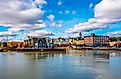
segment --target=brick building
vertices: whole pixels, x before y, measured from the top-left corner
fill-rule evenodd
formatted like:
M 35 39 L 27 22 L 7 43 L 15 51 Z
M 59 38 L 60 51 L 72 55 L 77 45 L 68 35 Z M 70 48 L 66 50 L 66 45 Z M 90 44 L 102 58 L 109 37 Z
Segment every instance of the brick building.
M 98 36 L 94 34 L 90 35 L 92 36 L 85 36 L 84 39 L 84 44 L 87 46 L 95 46 L 93 47 L 102 46 L 108 46 L 109 44 L 109 36 Z

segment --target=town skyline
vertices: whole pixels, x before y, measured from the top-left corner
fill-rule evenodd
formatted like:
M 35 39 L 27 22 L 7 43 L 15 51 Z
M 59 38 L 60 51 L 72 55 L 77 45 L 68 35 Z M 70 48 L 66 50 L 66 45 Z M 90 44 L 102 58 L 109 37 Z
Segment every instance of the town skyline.
M 121 13 L 120 15 L 121 9 L 120 7 L 121 1 L 117 0 L 51 0 L 53 1 L 47 0 L 14 0 L 12 1 L 6 0 L 2 1 L 1 0 L 0 4 L 2 7 L 0 9 L 0 40 L 4 40 L 6 39 L 16 41 L 20 40 L 24 40 L 28 37 L 26 36 L 46 36 L 54 38 L 57 37 L 78 37 L 80 32 L 85 36 L 89 35 L 92 33 L 94 33 L 98 35 L 119 36 L 121 35 L 121 31 L 120 27 L 121 23 L 120 24 L 121 18 Z

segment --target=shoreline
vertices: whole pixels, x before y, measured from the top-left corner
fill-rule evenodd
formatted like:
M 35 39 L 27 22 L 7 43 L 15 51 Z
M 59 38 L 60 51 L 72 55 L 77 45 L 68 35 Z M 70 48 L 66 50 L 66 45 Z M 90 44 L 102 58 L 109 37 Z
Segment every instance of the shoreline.
M 80 48 L 74 48 L 72 49 L 79 50 L 112 50 L 121 51 L 121 48 L 113 48 L 101 47 L 82 47 Z
M 12 51 L 23 52 L 31 52 L 42 51 L 40 52 L 47 51 L 66 51 L 66 49 L 62 49 L 54 48 L 45 48 L 41 49 L 31 48 L 20 48 L 12 49 L 8 49 L 4 48 L 6 49 L 0 49 L 0 52 Z
M 66 52 L 68 50 L 99 50 L 112 51 L 121 51 L 121 48 L 112 48 L 98 47 L 82 47 L 78 48 L 45 48 L 41 49 L 31 48 L 20 48 L 10 49 L 4 48 L 2 49 L 1 47 L 0 52 L 12 51 L 23 52 L 31 52 L 42 51 L 40 52 L 47 51 L 65 51 Z

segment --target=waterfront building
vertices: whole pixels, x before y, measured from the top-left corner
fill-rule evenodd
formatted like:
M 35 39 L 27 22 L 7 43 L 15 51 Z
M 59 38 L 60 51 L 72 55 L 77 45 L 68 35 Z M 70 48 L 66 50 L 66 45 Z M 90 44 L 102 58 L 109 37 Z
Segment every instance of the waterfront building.
M 77 46 L 84 46 L 84 39 L 79 39 L 81 40 L 75 40 L 76 47 Z
M 77 38 L 69 38 L 69 44 L 74 45 L 75 45 L 75 39 Z
M 25 47 L 33 48 L 36 48 L 35 43 L 37 43 L 37 40 L 40 38 L 36 37 L 28 36 L 28 38 L 29 39 L 25 40 L 24 39 Z
M 54 46 L 57 47 L 67 47 L 68 45 L 69 39 L 68 38 L 64 38 L 58 37 L 60 38 L 55 38 L 54 41 Z
M 69 39 L 69 44 L 77 46 L 79 46 L 79 47 L 84 45 L 84 39 L 82 37 L 82 33 L 80 31 L 79 36 L 80 37 L 70 38 Z
M 54 47 L 53 43 L 53 39 L 52 39 L 48 37 L 42 37 L 38 39 L 36 43 L 36 47 L 39 48 L 53 48 Z
M 0 47 L 2 48 L 7 47 L 7 42 L 0 42 Z
M 79 46 L 83 46 L 84 44 L 84 39 L 79 37 L 75 37 L 77 38 L 69 38 L 69 44 Z
M 11 49 L 18 48 L 23 48 L 25 46 L 24 42 L 19 42 L 13 41 L 10 41 L 6 42 L 1 42 L 0 45 L 1 48 L 13 48 Z
M 95 47 L 100 46 L 98 47 L 105 46 L 109 46 L 109 36 L 98 36 L 94 34 L 90 35 L 92 36 L 84 36 L 84 42 L 86 46 L 93 46 Z
M 28 47 L 28 40 L 24 40 L 25 47 Z
M 33 48 L 52 48 L 53 46 L 53 39 L 52 39 L 48 37 L 33 37 L 31 36 L 30 38 L 30 35 L 28 40 L 24 40 L 25 44 L 26 47 Z
M 113 42 L 109 42 L 110 47 L 121 47 L 121 41 L 115 41 Z

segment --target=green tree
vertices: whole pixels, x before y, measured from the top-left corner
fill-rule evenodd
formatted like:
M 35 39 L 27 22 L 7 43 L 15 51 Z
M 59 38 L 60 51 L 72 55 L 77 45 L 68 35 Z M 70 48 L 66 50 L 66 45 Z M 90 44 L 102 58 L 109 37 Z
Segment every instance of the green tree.
M 121 37 L 118 37 L 117 40 L 121 41 Z
M 111 42 L 119 40 L 115 37 L 110 37 L 109 39 Z

